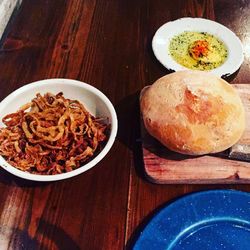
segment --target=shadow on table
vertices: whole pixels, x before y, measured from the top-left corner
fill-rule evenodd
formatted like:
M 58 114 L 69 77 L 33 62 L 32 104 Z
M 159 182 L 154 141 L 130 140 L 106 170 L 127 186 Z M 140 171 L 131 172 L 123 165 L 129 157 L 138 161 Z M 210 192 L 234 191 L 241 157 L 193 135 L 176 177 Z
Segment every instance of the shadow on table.
M 63 250 L 69 250 L 67 249 L 74 250 L 79 250 L 81 249 L 77 244 L 63 229 L 58 227 L 58 226 L 51 224 L 43 220 L 40 220 L 39 224 L 38 231 L 41 231 L 43 233 L 43 237 L 47 237 L 49 239 L 56 245 L 58 249 Z M 53 232 L 53 238 L 50 238 L 49 235 L 46 234 L 46 232 Z
M 81 249 L 73 239 L 62 229 L 55 225 L 48 223 L 43 220 L 40 220 L 38 228 L 38 233 L 43 233 L 43 241 L 50 244 L 55 245 L 52 248 L 56 247 L 61 250 L 69 250 L 67 249 L 75 250 L 79 250 Z M 6 236 L 6 241 L 10 241 L 8 246 L 14 249 L 50 249 L 44 243 L 38 241 L 37 237 L 31 237 L 27 230 L 21 230 L 17 228 L 12 229 L 4 226 L 0 227 L 2 233 L 0 235 L 3 240 Z M 49 232 L 53 232 L 53 238 L 50 238 Z M 10 240 L 7 235 L 11 234 Z
M 39 187 L 46 186 L 51 183 L 49 182 L 37 182 L 20 178 L 20 177 L 15 176 L 8 172 L 3 169 L 0 169 L 0 183 L 4 184 L 5 185 L 10 185 L 15 184 L 16 186 L 23 187 Z
M 234 80 L 238 74 L 240 70 L 240 67 L 237 71 L 230 75 L 226 74 L 221 77 L 223 79 L 230 83 L 230 82 Z
M 121 102 L 116 105 L 116 110 L 118 118 L 118 130 L 117 139 L 122 143 L 128 147 L 133 153 L 133 157 L 135 169 L 138 175 L 139 176 L 144 178 L 143 164 L 142 155 L 141 138 L 140 127 L 140 117 L 139 98 L 140 90 L 135 93 L 124 98 Z

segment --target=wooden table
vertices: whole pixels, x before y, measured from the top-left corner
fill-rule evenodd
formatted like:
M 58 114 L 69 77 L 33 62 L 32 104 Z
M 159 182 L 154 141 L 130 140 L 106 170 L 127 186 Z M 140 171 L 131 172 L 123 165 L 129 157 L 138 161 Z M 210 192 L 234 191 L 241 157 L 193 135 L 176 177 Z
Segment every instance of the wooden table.
M 0 176 L 0 249 L 86 249 L 90 250 L 101 249 L 117 249 L 130 248 L 137 233 L 155 211 L 171 200 L 193 191 L 222 188 L 250 191 L 250 185 L 158 185 L 150 183 L 144 178 L 141 156 L 138 95 L 139 91 L 146 85 L 151 83 L 168 72 L 154 57 L 151 47 L 151 41 L 155 31 L 164 23 L 184 16 L 203 17 L 218 21 L 233 30 L 241 39 L 244 46 L 245 58 L 244 63 L 232 83 L 250 83 L 250 72 L 249 68 L 250 58 L 250 1 L 206 0 L 208 1 L 188 0 L 163 1 L 159 0 L 84 0 L 23 0 L 21 7 L 14 16 L 2 41 L 0 51 L 0 100 L 19 87 L 36 80 L 48 78 L 71 78 L 84 81 L 98 88 L 108 96 L 115 106 L 119 121 L 119 129 L 117 139 L 109 154 L 95 167 L 79 176 L 67 180 L 50 183 L 35 183 L 17 178 L 2 170 Z

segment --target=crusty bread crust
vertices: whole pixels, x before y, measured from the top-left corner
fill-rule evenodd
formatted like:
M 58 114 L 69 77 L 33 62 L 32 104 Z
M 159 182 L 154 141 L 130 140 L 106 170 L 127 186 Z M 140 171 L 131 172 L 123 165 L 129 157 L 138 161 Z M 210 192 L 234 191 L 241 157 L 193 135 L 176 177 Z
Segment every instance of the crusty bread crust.
M 180 71 L 165 76 L 161 78 L 148 88 L 142 92 L 140 103 L 143 120 L 147 131 L 169 149 L 180 153 L 192 155 L 199 155 L 211 153 L 216 153 L 225 150 L 230 147 L 238 141 L 242 135 L 245 128 L 245 114 L 243 105 L 237 91 L 229 84 L 225 81 L 207 72 L 195 71 Z

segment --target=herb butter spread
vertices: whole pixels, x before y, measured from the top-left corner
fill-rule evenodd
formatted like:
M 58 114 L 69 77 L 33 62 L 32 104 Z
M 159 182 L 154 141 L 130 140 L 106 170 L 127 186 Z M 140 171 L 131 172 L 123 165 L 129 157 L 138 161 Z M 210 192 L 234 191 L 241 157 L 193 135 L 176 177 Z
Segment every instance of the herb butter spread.
M 227 49 L 224 43 L 214 36 L 210 34 L 203 32 L 198 32 L 186 31 L 173 37 L 169 45 L 169 52 L 175 61 L 185 67 L 190 69 L 203 70 L 211 70 L 218 67 L 224 63 L 227 58 L 228 54 Z

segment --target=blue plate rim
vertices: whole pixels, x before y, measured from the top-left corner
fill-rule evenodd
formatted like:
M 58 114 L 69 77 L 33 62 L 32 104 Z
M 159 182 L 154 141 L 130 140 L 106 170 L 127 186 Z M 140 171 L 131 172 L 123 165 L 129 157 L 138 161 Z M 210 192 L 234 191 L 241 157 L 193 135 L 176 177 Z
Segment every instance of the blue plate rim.
M 132 249 L 136 250 L 141 249 L 140 247 L 140 243 L 144 235 L 143 235 L 153 223 L 170 210 L 176 207 L 177 207 L 184 202 L 197 197 L 201 197 L 203 196 L 219 194 L 220 195 L 234 195 L 238 196 L 245 197 L 250 200 L 250 193 L 245 191 L 238 190 L 232 189 L 214 189 L 210 190 L 205 190 L 188 193 L 178 198 L 178 197 L 171 200 L 164 205 L 160 206 L 160 208 L 156 209 L 156 210 L 155 214 L 154 211 L 148 220 L 146 224 L 144 224 L 143 228 L 139 231 L 138 232 L 136 239 L 134 242 Z M 247 221 L 246 219 L 245 221 L 239 218 L 239 221 L 247 224 L 250 225 L 250 214 Z M 169 242 L 171 243 L 167 246 L 167 250 L 173 243 L 174 242 Z M 226 216 L 225 215 L 225 219 L 229 219 L 230 217 L 232 220 L 232 217 Z M 237 222 L 237 216 L 235 216 L 235 217 Z M 211 216 L 209 217 L 213 218 L 215 217 Z M 176 236 L 179 237 L 179 235 Z

